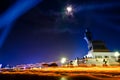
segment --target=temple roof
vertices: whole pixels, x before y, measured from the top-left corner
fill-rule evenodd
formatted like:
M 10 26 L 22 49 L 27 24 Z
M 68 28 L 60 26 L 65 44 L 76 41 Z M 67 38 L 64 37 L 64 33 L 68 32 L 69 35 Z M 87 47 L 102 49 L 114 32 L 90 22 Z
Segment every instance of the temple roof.
M 110 52 L 110 51 L 106 46 L 104 42 L 100 40 L 95 40 L 93 41 L 92 42 L 93 48 L 93 52 Z

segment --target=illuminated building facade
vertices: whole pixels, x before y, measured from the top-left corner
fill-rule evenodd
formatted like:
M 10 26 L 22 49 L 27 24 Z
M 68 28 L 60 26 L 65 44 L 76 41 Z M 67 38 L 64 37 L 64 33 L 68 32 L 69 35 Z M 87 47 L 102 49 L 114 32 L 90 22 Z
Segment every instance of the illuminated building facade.
M 92 35 L 90 31 L 88 30 L 90 29 L 86 29 L 85 33 L 85 37 L 84 38 L 86 41 L 88 45 L 88 52 L 86 56 L 84 56 L 86 59 L 85 63 L 88 64 L 103 65 L 103 64 L 112 66 L 113 65 L 119 65 L 118 60 L 118 56 L 120 55 L 119 52 L 112 52 L 108 49 L 103 41 L 98 40 L 94 40 L 92 39 Z

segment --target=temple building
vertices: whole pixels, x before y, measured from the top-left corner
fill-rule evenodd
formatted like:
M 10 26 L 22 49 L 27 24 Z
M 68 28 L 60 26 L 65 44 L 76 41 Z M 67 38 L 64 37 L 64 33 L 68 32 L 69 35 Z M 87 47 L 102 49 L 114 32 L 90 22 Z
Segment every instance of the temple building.
M 119 52 L 112 52 L 108 49 L 103 41 L 99 40 L 94 40 L 92 39 L 92 35 L 89 29 L 86 29 L 85 33 L 85 37 L 84 38 L 86 41 L 88 45 L 88 51 L 87 55 L 83 56 L 87 58 L 86 62 L 84 63 L 88 64 L 103 65 L 104 64 L 113 66 L 111 65 L 119 65 L 118 60 L 118 56 L 120 56 Z

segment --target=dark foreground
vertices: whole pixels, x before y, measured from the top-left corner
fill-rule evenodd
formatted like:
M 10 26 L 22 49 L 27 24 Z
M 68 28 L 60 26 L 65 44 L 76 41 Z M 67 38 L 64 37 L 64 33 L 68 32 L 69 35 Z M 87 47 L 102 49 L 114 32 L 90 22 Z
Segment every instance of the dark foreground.
M 64 75 L 60 76 L 48 76 L 50 75 L 46 76 L 48 75 L 44 76 L 41 76 L 33 74 L 0 74 L 0 80 L 120 80 L 120 77 L 113 77 L 106 75 L 98 75 L 100 74 L 96 75 L 87 75 L 83 74 L 85 75 L 81 74 L 83 75 L 73 76 L 68 76 Z
M 100 68 L 95 67 L 93 68 L 51 68 L 36 70 L 19 71 L 11 72 L 1 72 L 0 75 L 0 80 L 120 80 L 120 67 L 110 68 L 104 68 L 100 67 Z
M 15 73 L 17 74 L 0 74 L 0 80 L 120 80 L 120 74 L 108 74 L 102 73 L 104 74 L 100 74 L 96 73 L 98 74 L 94 73 L 78 73 L 80 74 L 76 73 L 70 73 L 70 76 L 69 73 L 58 73 L 61 75 L 55 75 L 57 76 L 51 75 L 47 74 L 49 75 L 43 75 L 31 74 L 27 73 L 29 74 L 25 73 L 27 74 L 21 74 Z
M 0 80 L 83 80 L 81 79 L 90 80 L 100 80 L 98 79 L 93 77 L 82 75 L 84 76 L 76 76 L 72 77 L 64 76 L 43 76 L 33 75 L 29 75 L 25 74 L 27 75 L 23 74 L 25 75 L 19 74 L 10 75 L 6 74 L 8 75 L 4 74 L 5 75 L 1 74 L 0 76 Z

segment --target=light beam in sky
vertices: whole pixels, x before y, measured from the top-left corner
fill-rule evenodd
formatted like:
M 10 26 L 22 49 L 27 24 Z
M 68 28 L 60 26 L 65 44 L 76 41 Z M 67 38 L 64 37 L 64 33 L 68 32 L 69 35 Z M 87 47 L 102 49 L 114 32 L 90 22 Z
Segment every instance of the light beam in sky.
M 22 15 L 32 8 L 40 2 L 43 0 L 18 0 L 15 4 L 11 6 L 8 10 L 1 15 L 0 16 L 0 28 L 4 28 L 4 30 L 1 36 L 0 37 L 0 46 L 1 48 L 4 41 L 8 34 L 8 33 L 10 30 L 12 26 L 11 24 L 13 24 L 16 19 L 17 19 Z

